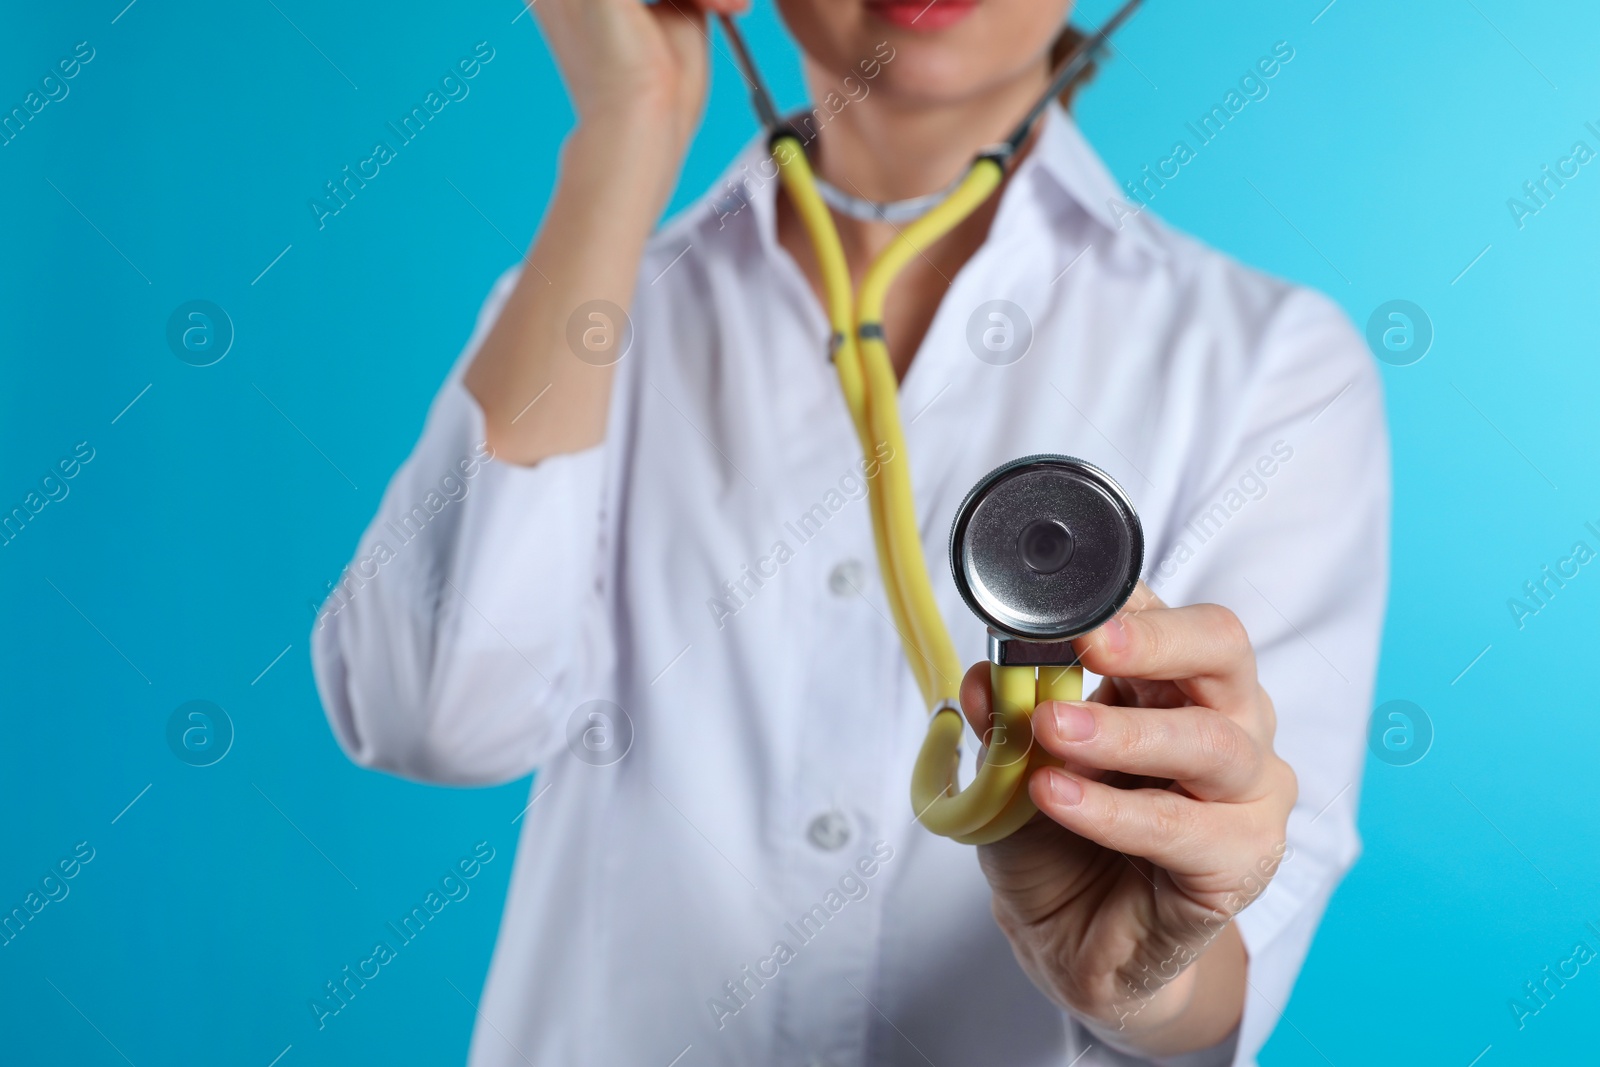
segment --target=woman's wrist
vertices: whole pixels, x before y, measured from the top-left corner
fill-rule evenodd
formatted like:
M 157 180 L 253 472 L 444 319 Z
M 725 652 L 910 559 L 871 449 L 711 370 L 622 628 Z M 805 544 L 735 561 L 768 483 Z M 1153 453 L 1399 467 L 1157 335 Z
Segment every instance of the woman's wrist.
M 651 229 L 678 179 L 687 150 L 687 142 L 680 132 L 678 118 L 665 109 L 640 104 L 625 110 L 586 117 L 573 128 L 562 149 L 561 178 L 583 183 L 581 188 L 602 191 L 607 198 L 607 210 L 626 210 L 633 206 L 648 213 Z
M 1193 962 L 1168 981 L 1149 971 L 1147 981 L 1132 983 L 1125 995 L 1090 1012 L 1073 1012 L 1081 1023 L 1108 1045 L 1132 1054 L 1161 1057 L 1178 1056 L 1215 1047 L 1235 1030 L 1242 1014 L 1248 957 L 1235 926 L 1229 925 Z
M 1165 1051 L 1152 1051 L 1147 1045 L 1130 1040 L 1127 1035 L 1118 1030 L 1090 1022 L 1078 1021 L 1097 1044 L 1159 1067 L 1232 1067 L 1237 1053 L 1239 1030 L 1238 1024 L 1216 1041 L 1204 1046 L 1179 1052 Z
M 1108 1002 L 1071 1013 L 1078 1021 L 1108 1044 L 1128 1052 L 1150 1052 L 1153 1044 L 1162 1044 L 1163 1033 L 1184 1016 L 1194 1001 L 1196 968 L 1190 967 L 1169 981 L 1159 982 L 1133 983 Z

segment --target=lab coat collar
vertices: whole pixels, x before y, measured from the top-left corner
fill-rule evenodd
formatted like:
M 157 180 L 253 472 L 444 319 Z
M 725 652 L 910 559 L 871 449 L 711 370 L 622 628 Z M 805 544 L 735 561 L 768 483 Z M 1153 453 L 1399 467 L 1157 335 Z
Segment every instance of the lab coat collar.
M 1142 205 L 1130 204 L 1098 155 L 1065 109 L 1057 103 L 1049 108 L 1039 129 L 1035 145 L 1012 180 L 1020 179 L 1030 168 L 1035 169 L 1105 230 L 1128 237 L 1142 249 L 1158 257 L 1165 257 L 1166 250 L 1157 233 L 1153 221 L 1144 214 Z
M 990 237 L 1005 231 L 1016 213 L 1018 188 L 1035 183 L 1036 175 L 1107 233 L 1128 238 L 1140 250 L 1164 259 L 1167 247 L 1159 238 L 1155 223 L 1144 214 L 1142 206 L 1129 203 L 1097 154 L 1064 108 L 1053 104 L 1044 115 L 1034 146 L 1010 180 Z M 775 167 L 767 153 L 767 135 L 759 133 L 734 160 L 704 200 L 711 222 L 720 230 L 735 216 L 752 216 L 765 247 L 776 248 L 776 195 L 779 185 Z

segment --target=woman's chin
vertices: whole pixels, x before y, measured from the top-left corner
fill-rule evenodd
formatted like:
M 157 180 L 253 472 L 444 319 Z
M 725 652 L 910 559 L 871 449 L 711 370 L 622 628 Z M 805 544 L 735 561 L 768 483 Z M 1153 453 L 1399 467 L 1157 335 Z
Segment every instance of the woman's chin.
M 886 64 L 871 93 L 880 97 L 881 102 L 897 109 L 923 109 L 936 110 L 959 106 L 979 100 L 995 90 L 998 79 L 983 76 L 991 72 L 976 70 L 956 49 L 926 47 L 922 48 L 902 48 L 894 63 Z

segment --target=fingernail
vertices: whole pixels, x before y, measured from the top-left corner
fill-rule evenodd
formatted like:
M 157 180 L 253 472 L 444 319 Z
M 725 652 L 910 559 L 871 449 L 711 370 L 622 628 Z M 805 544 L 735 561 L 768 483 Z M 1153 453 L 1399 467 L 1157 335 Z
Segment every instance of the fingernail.
M 1121 652 L 1128 646 L 1128 638 L 1126 629 L 1121 617 L 1114 617 L 1102 627 L 1105 646 L 1110 652 Z
M 1076 780 L 1060 770 L 1052 768 L 1048 772 L 1050 776 L 1050 788 L 1053 801 L 1062 806 L 1074 806 L 1081 802 L 1083 795 L 1082 785 Z
M 1053 704 L 1055 730 L 1064 741 L 1082 741 L 1091 738 L 1096 730 L 1096 721 L 1092 713 L 1082 705 L 1063 702 Z

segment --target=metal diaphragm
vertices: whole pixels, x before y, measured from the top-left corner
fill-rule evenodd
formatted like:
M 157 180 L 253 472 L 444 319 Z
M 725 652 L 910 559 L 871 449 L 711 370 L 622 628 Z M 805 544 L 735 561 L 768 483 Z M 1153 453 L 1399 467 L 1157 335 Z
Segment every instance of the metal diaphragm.
M 1135 510 L 1125 491 L 1107 472 L 1074 457 L 1046 454 L 1016 459 L 993 470 L 975 485 L 958 510 L 951 532 L 950 555 L 955 582 L 966 603 L 991 629 L 1009 637 L 1032 642 L 1059 642 L 1089 632 L 1111 618 L 1127 601 L 1136 587 L 1143 561 L 1143 531 Z

